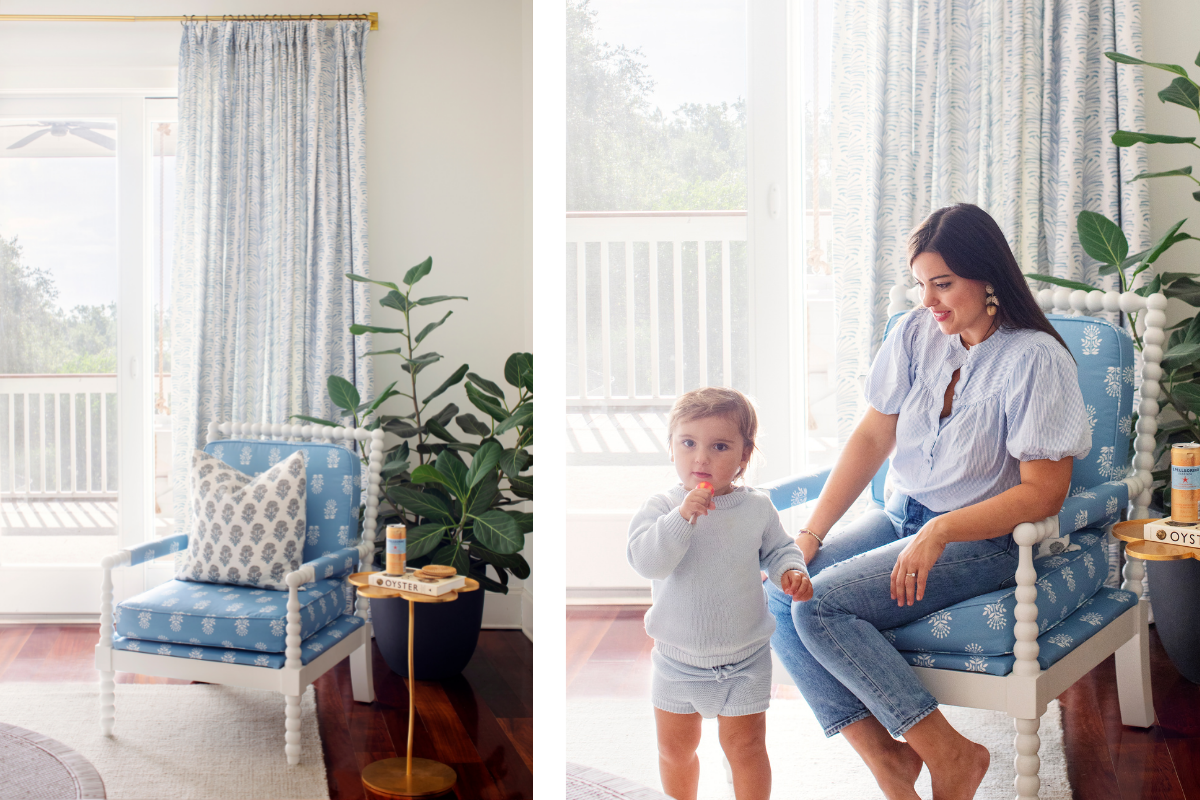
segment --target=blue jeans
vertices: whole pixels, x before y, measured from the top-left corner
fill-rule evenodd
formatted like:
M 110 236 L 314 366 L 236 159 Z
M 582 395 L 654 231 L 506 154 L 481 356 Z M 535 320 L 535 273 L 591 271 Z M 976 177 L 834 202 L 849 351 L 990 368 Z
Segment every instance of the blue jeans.
M 1012 579 L 1018 564 L 1018 550 L 1010 534 L 990 539 L 950 543 L 929 573 L 923 600 L 899 607 L 890 595 L 890 575 L 907 537 L 917 533 L 927 521 L 939 515 L 911 498 L 894 493 L 885 510 L 871 509 L 829 539 L 808 565 L 815 594 L 809 602 L 796 602 L 767 581 L 767 603 L 778 625 L 770 642 L 829 737 L 845 727 L 872 714 L 896 738 L 937 708 L 937 702 L 916 677 L 906 661 L 881 633 L 956 603 L 1000 588 Z

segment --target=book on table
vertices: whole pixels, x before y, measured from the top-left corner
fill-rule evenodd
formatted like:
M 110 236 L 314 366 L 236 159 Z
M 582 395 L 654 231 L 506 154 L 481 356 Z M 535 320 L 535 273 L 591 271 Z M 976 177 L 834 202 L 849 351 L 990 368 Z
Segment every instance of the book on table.
M 369 580 L 371 585 L 408 592 L 434 596 L 439 596 L 448 592 L 461 588 L 465 585 L 465 576 L 459 575 L 443 578 L 428 576 L 412 568 L 407 568 L 404 575 L 392 575 L 382 572 L 370 573 Z

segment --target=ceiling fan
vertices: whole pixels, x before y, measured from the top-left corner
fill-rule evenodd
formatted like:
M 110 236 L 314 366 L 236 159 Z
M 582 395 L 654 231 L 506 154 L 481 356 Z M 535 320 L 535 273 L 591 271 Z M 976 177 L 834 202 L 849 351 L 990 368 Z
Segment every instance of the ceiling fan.
M 48 133 L 56 137 L 62 137 L 70 134 L 94 143 L 110 150 L 115 150 L 116 142 L 114 138 L 95 132 L 94 129 L 107 130 L 115 130 L 116 123 L 80 121 L 59 121 L 43 121 L 13 125 L 5 125 L 0 127 L 30 127 L 41 126 L 39 129 L 8 146 L 9 150 L 22 148 Z

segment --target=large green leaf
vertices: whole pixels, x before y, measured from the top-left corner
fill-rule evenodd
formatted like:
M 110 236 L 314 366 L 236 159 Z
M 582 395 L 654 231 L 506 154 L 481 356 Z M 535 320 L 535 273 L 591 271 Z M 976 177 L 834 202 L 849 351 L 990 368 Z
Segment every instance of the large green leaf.
M 368 411 L 373 412 L 384 402 L 392 397 L 402 394 L 392 389 L 396 385 L 397 381 L 392 381 L 383 391 L 368 407 Z
M 445 450 L 437 456 L 436 465 L 438 470 L 446 479 L 448 487 L 461 503 L 468 495 L 469 487 L 466 481 L 468 470 L 461 458 L 451 450 Z
M 423 399 L 422 405 L 427 405 L 430 401 L 461 381 L 466 374 L 469 368 L 468 364 L 463 364 L 432 393 Z
M 430 273 L 432 264 L 432 256 L 428 258 L 408 270 L 403 278 L 403 282 L 410 287 L 426 275 Z
M 1144 172 L 1126 181 L 1126 183 L 1131 183 L 1138 180 L 1151 178 L 1177 176 L 1190 176 L 1192 173 L 1192 166 L 1188 166 L 1177 169 L 1159 172 Z
M 470 547 L 470 554 L 476 556 L 494 567 L 512 572 L 515 577 L 524 580 L 530 576 L 530 568 L 528 562 L 519 554 L 504 554 L 493 551 L 478 543 L 472 543 Z
M 406 559 L 415 559 L 433 552 L 444 540 L 446 531 L 453 530 L 452 526 L 441 525 L 434 523 L 429 523 L 412 528 L 406 532 Z
M 1103 215 L 1086 210 L 1080 212 L 1077 218 L 1077 226 L 1080 242 L 1085 252 L 1094 259 L 1102 263 L 1113 264 L 1120 264 L 1128 253 L 1128 242 L 1120 227 Z
M 1025 278 L 1071 289 L 1077 289 L 1085 291 L 1094 291 L 1098 288 L 1075 281 L 1044 275 L 1037 273 L 1024 273 Z
M 400 366 L 405 372 L 409 372 L 416 375 L 426 367 L 442 359 L 441 355 L 435 352 L 428 352 L 412 358 L 404 358 L 405 363 Z
M 530 475 L 517 477 L 509 476 L 509 489 L 516 495 L 525 499 L 533 499 L 533 477 Z
M 453 419 L 454 415 L 458 413 L 459 409 L 454 403 L 448 403 L 446 406 L 430 418 L 431 419 L 444 427 Z
M 331 427 L 339 427 L 339 423 L 310 416 L 296 414 L 298 415 L 292 415 L 291 419 L 298 419 L 313 423 Z
M 1161 291 L 1162 282 L 1160 276 L 1156 275 L 1151 281 L 1145 285 L 1139 288 L 1134 290 L 1135 294 L 1145 297 L 1158 292 Z
M 504 474 L 510 477 L 517 477 L 530 461 L 528 452 L 523 449 L 519 449 L 509 448 L 504 451 L 499 460 L 499 465 Z
M 1170 348 L 1165 352 L 1162 361 L 1162 367 L 1165 371 L 1170 372 L 1189 365 L 1196 361 L 1200 356 L 1200 343 L 1194 343 L 1185 341 Z
M 1181 404 L 1190 412 L 1194 415 L 1200 416 L 1200 386 L 1190 383 L 1186 383 L 1175 386 L 1171 393 L 1174 400 Z
M 488 476 L 494 474 L 502 452 L 502 446 L 497 441 L 488 441 L 479 448 L 473 458 L 465 479 L 467 486 L 472 487 Z
M 1169 86 L 1159 92 L 1158 97 L 1163 103 L 1171 103 L 1183 106 L 1193 111 L 1200 111 L 1200 91 L 1194 83 L 1188 78 L 1180 77 L 1174 79 Z
M 502 400 L 506 399 L 503 389 L 493 382 L 475 373 L 471 372 L 467 376 L 478 388 L 489 394 Z
M 480 483 L 472 488 L 472 495 L 466 513 L 471 516 L 479 516 L 491 508 L 499 492 L 499 479 L 493 475 L 485 477 Z
M 508 573 L 502 570 L 498 572 L 505 583 L 500 583 L 488 576 L 482 571 L 471 571 L 468 576 L 479 582 L 480 585 L 483 590 L 504 594 L 508 593 L 506 582 Z
M 384 424 L 383 428 L 387 431 L 403 438 L 410 438 L 425 433 L 426 429 L 424 425 L 420 426 L 415 426 L 399 418 L 387 420 Z
M 407 511 L 430 520 L 446 524 L 454 524 L 456 521 L 449 507 L 435 494 L 421 492 L 404 487 L 392 487 L 387 492 L 388 499 Z
M 398 287 L 395 283 L 373 280 L 360 275 L 346 272 L 345 277 L 352 281 L 378 285 L 394 291 L 398 291 Z
M 529 401 L 518 406 L 511 415 L 497 426 L 495 432 L 497 436 L 517 426 L 526 426 L 533 423 L 533 402 Z
M 447 431 L 438 421 L 430 419 L 426 422 L 425 426 L 431 434 L 446 442 L 458 442 L 459 440 Z
M 366 333 L 403 334 L 405 330 L 396 328 L 390 328 L 357 324 L 349 325 L 349 331 L 354 335 L 360 335 Z
M 1138 143 L 1189 144 L 1195 143 L 1195 137 L 1186 137 L 1119 130 L 1110 136 L 1113 144 L 1119 147 L 1128 147 Z
M 452 315 L 453 311 L 448 311 L 441 319 L 426 325 L 417 336 L 415 340 L 415 344 L 419 344 L 424 340 L 426 336 L 438 327 L 442 325 L 450 315 Z
M 1196 315 L 1188 322 L 1187 327 L 1182 328 L 1184 341 L 1195 343 L 1200 342 L 1200 315 Z
M 531 533 L 533 529 L 533 523 L 534 517 L 533 513 L 513 511 L 506 512 L 517 521 L 519 529 L 526 534 Z
M 409 467 L 409 461 L 405 460 L 394 460 L 384 464 L 381 470 L 381 475 L 386 479 L 402 473 Z
M 1163 288 L 1163 294 L 1170 299 L 1179 299 L 1193 306 L 1200 306 L 1200 284 L 1190 277 L 1174 281 L 1170 285 Z
M 492 551 L 502 554 L 518 553 L 524 546 L 524 534 L 522 534 L 516 521 L 504 511 L 493 509 L 475 518 L 473 526 L 474 535 L 479 542 Z
M 431 557 L 431 563 L 453 566 L 458 574 L 465 575 L 469 573 L 469 562 L 467 552 L 458 543 L 450 542 L 437 549 Z
M 473 414 L 466 413 L 456 417 L 456 421 L 459 427 L 466 433 L 482 437 L 486 437 L 491 435 L 491 431 L 489 426 L 479 421 Z
M 1150 62 L 1116 52 L 1106 52 L 1105 56 L 1116 63 L 1147 66 L 1156 68 L 1171 72 L 1186 77 L 1188 73 L 1183 67 L 1171 64 Z M 1200 65 L 1200 56 L 1196 62 Z
M 468 300 L 468 298 L 464 296 L 448 296 L 441 295 L 437 296 L 432 296 L 418 299 L 414 303 L 414 305 L 429 305 L 449 300 L 458 299 Z
M 392 291 L 379 301 L 381 306 L 395 309 L 403 313 L 407 312 L 416 305 L 408 299 L 406 295 L 398 291 Z
M 355 386 L 345 379 L 336 375 L 330 375 L 327 380 L 327 387 L 330 398 L 336 406 L 348 412 L 353 413 L 361 401 L 359 394 Z
M 469 381 L 465 387 L 468 398 L 477 408 L 487 414 L 498 422 L 504 421 L 509 415 L 502 406 L 496 403 L 494 399 L 480 391 Z
M 513 353 L 506 361 L 504 372 L 506 381 L 512 386 L 525 389 L 531 392 L 533 391 L 533 356 L 529 353 Z
M 412 472 L 410 479 L 413 484 L 425 484 L 434 483 L 446 486 L 448 488 L 452 488 L 449 478 L 441 473 L 434 464 L 422 464 L 415 468 Z

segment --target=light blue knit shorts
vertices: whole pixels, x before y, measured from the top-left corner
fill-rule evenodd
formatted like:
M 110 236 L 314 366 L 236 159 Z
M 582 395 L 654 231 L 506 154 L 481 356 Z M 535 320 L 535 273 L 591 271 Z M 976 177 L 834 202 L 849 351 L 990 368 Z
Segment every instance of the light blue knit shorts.
M 769 644 L 764 644 L 760 649 L 740 662 L 716 667 L 698 667 L 686 664 L 662 654 L 655 648 L 651 655 L 653 671 L 652 688 L 652 702 L 655 707 L 668 712 L 682 714 L 700 713 L 705 719 L 719 716 L 739 716 L 765 712 L 769 706 L 771 685 L 772 663 Z

